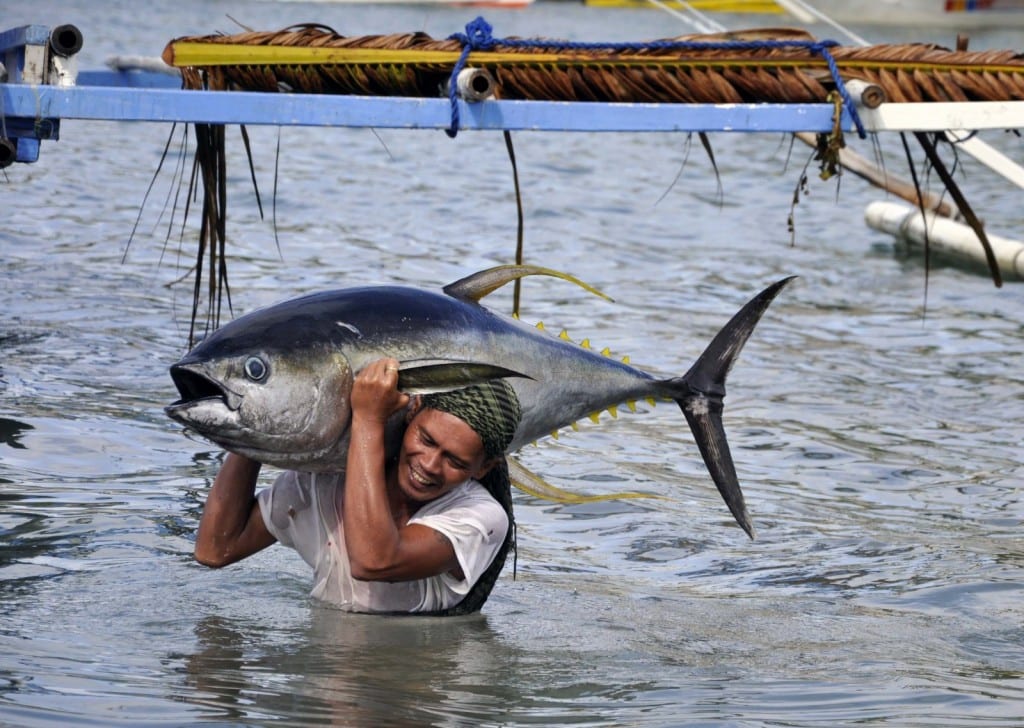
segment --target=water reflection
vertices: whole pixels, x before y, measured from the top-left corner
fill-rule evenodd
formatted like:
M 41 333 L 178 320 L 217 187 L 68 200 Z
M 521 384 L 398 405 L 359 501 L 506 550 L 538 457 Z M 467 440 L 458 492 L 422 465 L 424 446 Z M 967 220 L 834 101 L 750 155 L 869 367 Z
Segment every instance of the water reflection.
M 35 428 L 32 425 L 8 418 L 0 417 L 0 445 L 6 445 L 9 447 L 19 449 L 25 449 L 26 447 L 21 441 L 22 434 L 27 431 Z
M 488 699 L 475 706 L 463 683 L 491 686 L 500 694 L 508 681 L 496 636 L 483 615 L 449 619 L 356 615 L 314 605 L 306 629 L 268 634 L 265 623 L 232 621 L 212 614 L 195 625 L 198 649 L 183 659 L 188 688 L 181 699 L 215 709 L 220 717 L 233 720 L 286 715 L 294 722 L 314 721 L 339 726 L 415 726 L 458 721 L 457 713 L 488 712 L 495 703 Z
M 45 557 L 59 548 L 65 539 L 64 534 L 48 532 L 51 522 L 51 517 L 38 508 L 38 502 L 23 494 L 11 492 L 9 488 L 13 483 L 6 479 L 0 479 L 0 579 L 0 599 L 11 608 L 17 608 L 22 598 L 35 587 L 38 579 L 57 575 L 61 570 L 45 563 Z

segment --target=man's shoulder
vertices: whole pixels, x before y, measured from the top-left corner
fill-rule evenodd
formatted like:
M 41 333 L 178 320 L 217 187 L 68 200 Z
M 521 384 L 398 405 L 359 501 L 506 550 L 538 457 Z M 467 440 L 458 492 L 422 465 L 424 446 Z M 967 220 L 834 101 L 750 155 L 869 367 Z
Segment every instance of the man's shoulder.
M 479 482 L 471 479 L 455 488 L 439 498 L 424 505 L 419 514 L 422 515 L 442 513 L 458 509 L 470 509 L 474 510 L 496 508 L 501 511 L 501 506 Z
M 480 482 L 474 479 L 470 479 L 451 491 L 448 495 L 452 496 L 454 500 L 465 502 L 470 501 L 484 501 L 497 502 Z

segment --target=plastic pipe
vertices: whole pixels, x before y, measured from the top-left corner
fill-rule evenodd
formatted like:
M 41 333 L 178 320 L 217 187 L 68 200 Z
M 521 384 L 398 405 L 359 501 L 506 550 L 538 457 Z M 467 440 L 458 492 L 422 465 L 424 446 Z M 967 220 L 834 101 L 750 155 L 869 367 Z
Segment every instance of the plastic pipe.
M 49 44 L 53 53 L 62 57 L 69 57 L 79 52 L 83 45 L 83 37 L 81 32 L 76 26 L 69 24 L 63 24 L 52 29 L 49 38 Z
M 971 228 L 956 221 L 929 213 L 927 231 L 930 248 L 951 262 L 973 269 L 988 270 L 988 263 L 981 243 Z M 925 225 L 919 210 L 896 203 L 878 201 L 869 204 L 865 211 L 865 222 L 869 227 L 895 236 L 911 244 L 923 247 L 925 243 Z M 1024 243 L 988 233 L 988 238 L 1000 270 L 1005 279 L 1024 280 Z
M 496 85 L 495 79 L 486 69 L 476 68 L 464 68 L 458 75 L 456 81 L 456 91 L 466 102 L 478 102 L 493 96 Z

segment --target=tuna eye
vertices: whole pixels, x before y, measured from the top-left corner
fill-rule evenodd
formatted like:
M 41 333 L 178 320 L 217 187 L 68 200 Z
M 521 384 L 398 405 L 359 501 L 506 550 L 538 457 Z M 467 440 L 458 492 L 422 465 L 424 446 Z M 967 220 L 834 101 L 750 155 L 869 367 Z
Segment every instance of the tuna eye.
M 244 368 L 245 373 L 248 378 L 254 381 L 260 381 L 266 378 L 268 371 L 268 367 L 262 359 L 258 357 L 252 356 L 245 361 Z

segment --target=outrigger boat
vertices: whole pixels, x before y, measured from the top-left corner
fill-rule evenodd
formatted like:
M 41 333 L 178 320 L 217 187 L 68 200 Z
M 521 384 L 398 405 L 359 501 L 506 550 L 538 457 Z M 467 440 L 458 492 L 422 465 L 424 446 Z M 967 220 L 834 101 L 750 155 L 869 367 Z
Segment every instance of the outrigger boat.
M 0 166 L 38 160 L 42 141 L 58 139 L 62 119 L 184 122 L 194 124 L 206 165 L 219 158 L 215 129 L 228 124 L 299 125 L 445 129 L 453 136 L 461 130 L 518 130 L 636 132 L 788 132 L 805 135 L 818 148 L 823 177 L 850 165 L 846 137 L 896 131 L 914 135 L 953 197 L 973 244 L 958 247 L 975 251 L 995 280 L 1024 277 L 1024 254 L 997 251 L 944 167 L 933 138 L 953 128 L 964 135 L 979 129 L 1024 129 L 1024 59 L 1015 51 L 970 52 L 925 45 L 851 47 L 817 40 L 804 32 L 776 30 L 698 34 L 641 44 L 576 44 L 565 41 L 493 38 L 480 18 L 462 33 L 441 41 L 419 32 L 347 38 L 317 26 L 277 31 L 179 38 L 169 43 L 162 59 L 121 59 L 112 70 L 78 71 L 75 59 L 83 38 L 74 26 L 27 26 L 0 33 L 0 131 Z M 912 204 L 908 214 L 948 214 L 949 205 L 914 189 L 905 195 Z M 216 190 L 206 189 L 204 200 L 216 212 Z
M 297 2 L 317 2 L 325 4 L 417 4 L 455 6 L 457 7 L 508 8 L 526 7 L 533 4 L 534 0 L 275 0 L 282 3 Z
M 911 28 L 945 28 L 962 32 L 993 28 L 1008 29 L 1024 27 L 1024 0 L 582 0 L 588 6 L 609 8 L 618 7 L 665 7 L 711 14 L 752 15 L 755 22 L 776 22 L 780 18 L 785 22 L 813 23 L 827 17 L 839 23 L 872 26 Z

